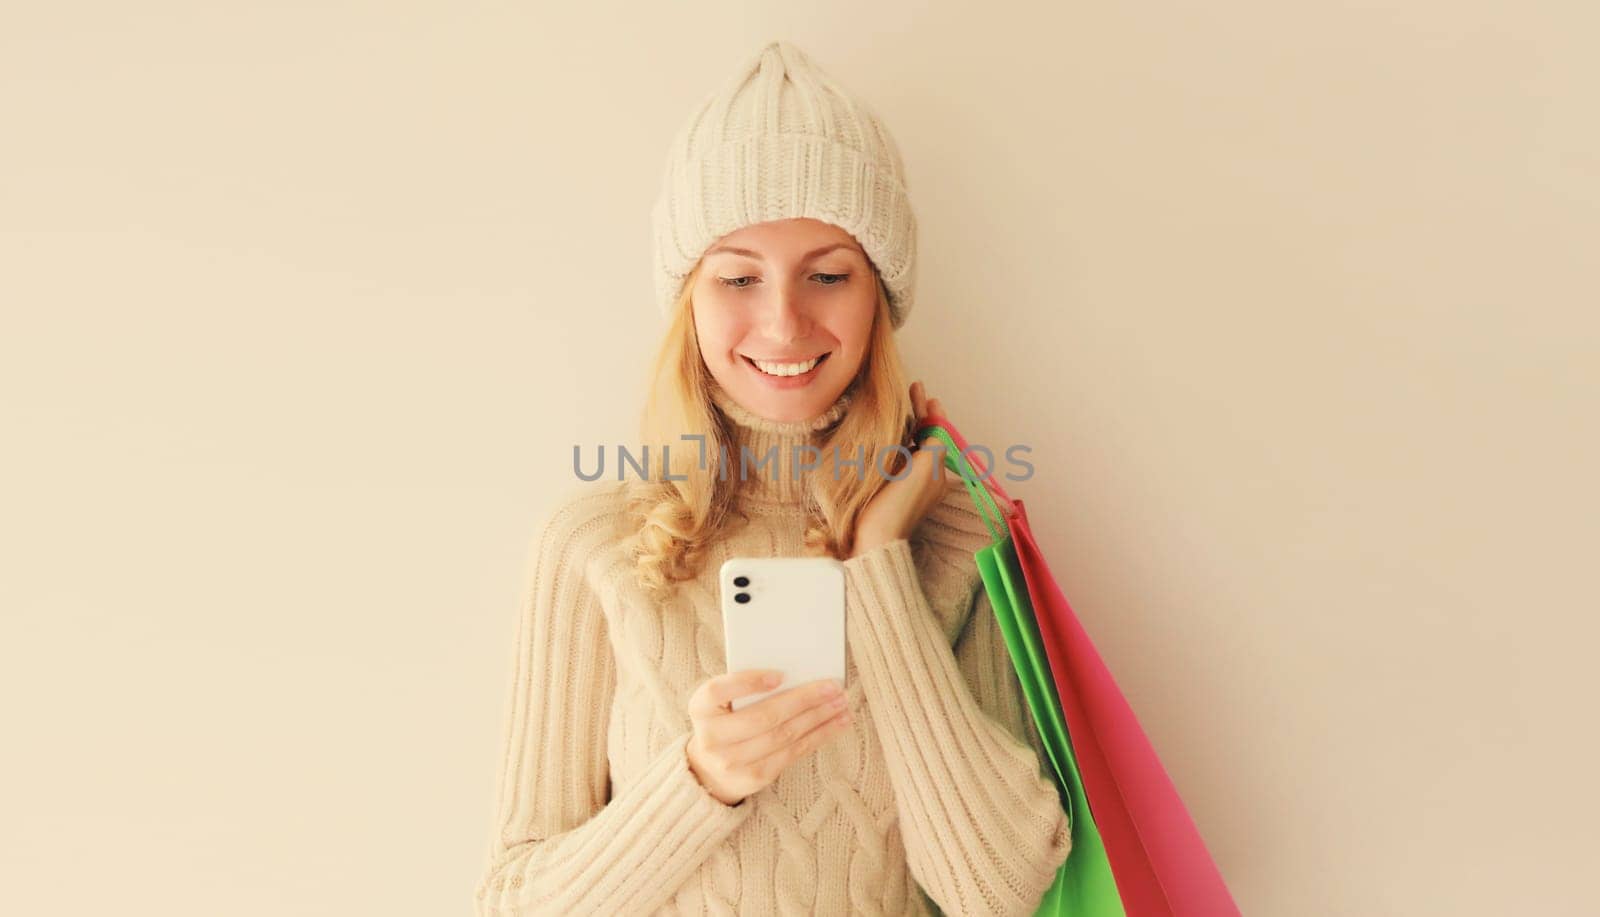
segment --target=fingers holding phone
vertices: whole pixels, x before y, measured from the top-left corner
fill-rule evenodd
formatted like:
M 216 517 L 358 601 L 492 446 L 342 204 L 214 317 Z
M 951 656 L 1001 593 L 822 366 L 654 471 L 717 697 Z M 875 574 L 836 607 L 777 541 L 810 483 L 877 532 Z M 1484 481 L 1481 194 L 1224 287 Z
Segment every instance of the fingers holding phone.
M 820 679 L 789 688 L 736 711 L 731 709 L 732 700 L 771 688 L 763 682 L 766 670 L 748 669 L 705 680 L 690 698 L 689 711 L 695 729 L 686 749 L 691 770 L 705 788 L 726 805 L 736 805 L 773 782 L 789 766 L 848 728 L 852 718 L 840 685 L 832 679 Z
M 691 770 L 715 796 L 731 806 L 775 781 L 785 768 L 849 726 L 850 719 L 844 702 L 831 707 L 832 687 L 842 691 L 846 682 L 846 611 L 844 566 L 829 556 L 727 558 L 719 572 L 727 674 L 709 679 L 698 688 L 689 706 L 696 730 L 689 743 Z M 768 673 L 784 676 L 775 681 L 762 681 Z

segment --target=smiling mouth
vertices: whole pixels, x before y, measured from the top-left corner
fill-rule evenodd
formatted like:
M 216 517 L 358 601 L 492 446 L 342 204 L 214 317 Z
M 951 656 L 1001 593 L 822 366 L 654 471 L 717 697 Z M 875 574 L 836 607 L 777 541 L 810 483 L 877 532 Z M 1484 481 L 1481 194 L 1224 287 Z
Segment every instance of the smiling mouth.
M 773 361 L 757 360 L 741 353 L 742 358 L 750 365 L 759 371 L 767 375 L 777 377 L 786 377 L 804 375 L 819 366 L 830 356 L 832 352 L 826 352 L 817 357 L 802 361 Z

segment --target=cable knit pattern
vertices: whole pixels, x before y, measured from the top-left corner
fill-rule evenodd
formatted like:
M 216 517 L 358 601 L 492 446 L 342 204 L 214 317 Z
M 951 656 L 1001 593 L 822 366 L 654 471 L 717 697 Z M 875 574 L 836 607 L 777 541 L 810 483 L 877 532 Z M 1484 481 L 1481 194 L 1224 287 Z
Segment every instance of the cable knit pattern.
M 502 753 L 487 861 L 473 897 L 477 915 L 870 914 L 1030 914 L 1070 849 L 1070 832 L 972 555 L 989 537 L 957 482 L 914 534 L 847 560 L 846 694 L 855 718 L 850 727 L 736 806 L 727 806 L 705 791 L 687 765 L 688 698 L 703 681 L 726 670 L 715 571 L 726 557 L 800 555 L 804 515 L 787 507 L 784 482 L 757 478 L 738 484 L 751 521 L 715 546 L 703 572 L 664 605 L 651 602 L 633 576 L 630 529 L 620 484 L 575 485 L 543 517 L 532 538 L 508 671 Z M 845 397 L 816 420 L 779 425 L 745 413 L 731 412 L 742 444 L 785 449 L 812 439 L 845 408 Z

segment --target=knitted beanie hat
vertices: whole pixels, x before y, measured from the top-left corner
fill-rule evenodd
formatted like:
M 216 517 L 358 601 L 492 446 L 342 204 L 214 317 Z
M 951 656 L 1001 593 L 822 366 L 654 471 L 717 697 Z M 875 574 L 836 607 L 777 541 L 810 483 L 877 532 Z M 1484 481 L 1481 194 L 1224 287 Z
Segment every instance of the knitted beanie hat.
M 661 313 L 668 314 L 680 294 L 686 277 L 708 247 L 721 237 L 745 225 L 807 216 L 848 230 L 868 255 L 887 289 L 893 329 L 902 326 L 914 301 L 917 232 L 900 153 L 888 130 L 867 105 L 828 76 L 791 42 L 769 41 L 726 84 L 703 99 L 673 139 L 662 175 L 662 188 L 652 210 L 655 290 Z

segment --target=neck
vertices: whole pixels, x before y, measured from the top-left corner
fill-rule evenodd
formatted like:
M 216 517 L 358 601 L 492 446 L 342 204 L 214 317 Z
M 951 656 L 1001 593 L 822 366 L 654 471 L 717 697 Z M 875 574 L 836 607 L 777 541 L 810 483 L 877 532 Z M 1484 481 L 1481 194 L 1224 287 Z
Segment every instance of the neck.
M 808 475 L 825 473 L 819 444 L 826 433 L 844 414 L 853 397 L 854 385 L 848 388 L 823 412 L 809 419 L 794 421 L 775 421 L 757 415 L 742 406 L 713 379 L 709 388 L 713 404 L 727 418 L 732 440 L 728 448 L 724 478 L 743 502 L 803 506 Z

